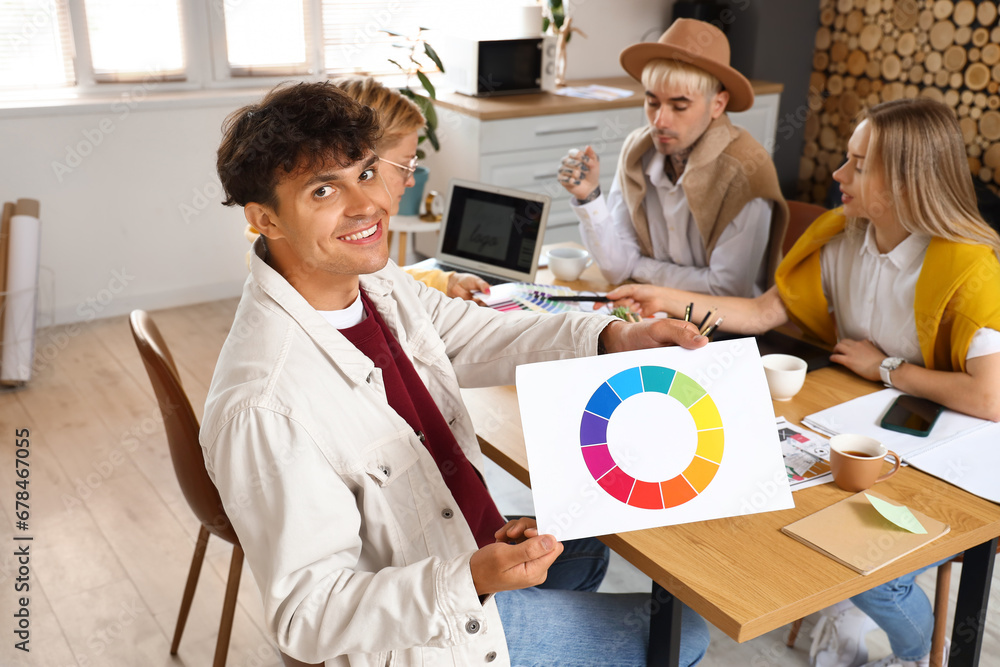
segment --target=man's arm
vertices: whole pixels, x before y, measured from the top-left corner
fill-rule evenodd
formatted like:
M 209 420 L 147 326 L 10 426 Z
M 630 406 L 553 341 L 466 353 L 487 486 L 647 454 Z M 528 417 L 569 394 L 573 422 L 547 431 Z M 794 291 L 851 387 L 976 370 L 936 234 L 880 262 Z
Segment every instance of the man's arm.
M 606 197 L 603 193 L 585 204 L 575 199 L 571 199 L 570 204 L 580 223 L 580 231 L 583 244 L 592 254 L 606 280 L 612 284 L 619 284 L 633 277 L 634 271 L 643 257 L 628 210 L 623 199 L 617 177 Z
M 769 243 L 773 202 L 760 198 L 749 201 L 722 233 L 714 249 L 708 267 L 682 266 L 648 257 L 639 257 L 631 276 L 637 281 L 666 286 L 704 294 L 750 297 L 755 295 L 754 289 L 762 263 L 766 261 Z

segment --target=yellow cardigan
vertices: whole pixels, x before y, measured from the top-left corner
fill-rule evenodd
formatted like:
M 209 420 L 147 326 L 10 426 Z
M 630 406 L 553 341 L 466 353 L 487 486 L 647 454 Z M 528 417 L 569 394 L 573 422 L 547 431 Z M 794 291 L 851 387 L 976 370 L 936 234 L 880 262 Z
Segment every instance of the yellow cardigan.
M 929 244 L 916 286 L 914 309 L 918 337 L 925 368 L 947 371 L 965 371 L 966 356 L 975 331 L 984 327 L 1000 330 L 1000 263 L 991 248 L 983 245 L 952 242 L 935 236 Z M 844 230 L 846 221 L 841 209 L 835 209 L 816 219 L 797 241 L 777 269 L 775 279 L 779 294 L 791 320 L 808 333 L 831 345 L 836 344 L 836 327 L 822 288 L 820 250 L 830 239 Z

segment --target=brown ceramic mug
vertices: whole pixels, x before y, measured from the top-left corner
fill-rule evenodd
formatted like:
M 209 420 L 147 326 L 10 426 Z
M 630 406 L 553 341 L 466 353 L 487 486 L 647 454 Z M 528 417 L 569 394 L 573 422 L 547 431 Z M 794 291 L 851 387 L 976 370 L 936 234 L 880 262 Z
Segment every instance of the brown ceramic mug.
M 832 475 L 835 483 L 844 490 L 855 492 L 866 490 L 876 483 L 887 479 L 897 472 L 900 466 L 900 458 L 896 453 L 886 449 L 879 441 L 867 436 L 852 434 L 840 434 L 830 439 L 830 460 Z M 895 460 L 895 466 L 884 475 L 880 475 L 886 455 L 891 455 Z

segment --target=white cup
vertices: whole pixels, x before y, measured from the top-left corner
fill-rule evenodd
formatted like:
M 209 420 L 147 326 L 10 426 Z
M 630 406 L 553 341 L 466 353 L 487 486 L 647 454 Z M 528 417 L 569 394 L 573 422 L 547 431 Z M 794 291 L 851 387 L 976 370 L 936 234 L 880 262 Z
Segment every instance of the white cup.
M 589 252 L 583 249 L 565 247 L 552 249 L 547 252 L 549 268 L 558 280 L 571 281 L 577 280 L 584 270 L 590 266 L 594 261 Z
M 773 400 L 780 401 L 787 401 L 797 394 L 803 385 L 807 369 L 807 364 L 805 360 L 791 355 L 779 354 L 769 354 L 761 358 L 769 390 Z

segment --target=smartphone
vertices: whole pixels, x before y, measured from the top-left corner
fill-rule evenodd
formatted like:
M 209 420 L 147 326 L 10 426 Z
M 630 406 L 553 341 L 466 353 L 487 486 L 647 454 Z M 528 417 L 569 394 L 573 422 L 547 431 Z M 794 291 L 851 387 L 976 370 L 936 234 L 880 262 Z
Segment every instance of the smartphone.
M 943 410 L 943 406 L 927 399 L 904 394 L 897 397 L 893 402 L 881 420 L 881 424 L 883 428 L 922 437 L 927 436 Z

